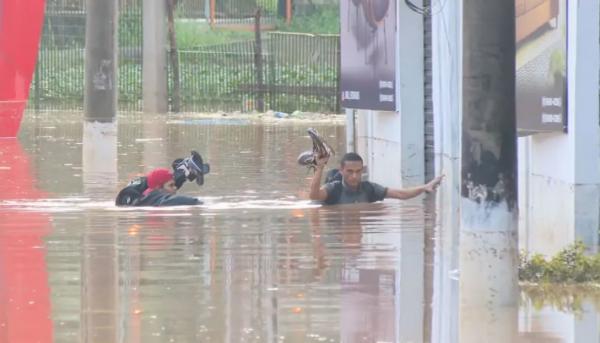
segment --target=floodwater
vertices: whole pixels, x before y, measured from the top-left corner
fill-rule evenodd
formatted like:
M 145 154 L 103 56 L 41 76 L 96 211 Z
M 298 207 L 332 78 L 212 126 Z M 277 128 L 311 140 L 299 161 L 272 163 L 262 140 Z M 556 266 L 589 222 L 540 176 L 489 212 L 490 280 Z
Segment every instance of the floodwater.
M 436 227 L 431 198 L 322 208 L 305 200 L 310 174 L 296 164 L 297 154 L 312 147 L 305 129 L 314 127 L 335 147 L 339 158 L 345 147 L 345 128 L 338 122 L 280 122 L 262 123 L 235 118 L 170 117 L 166 120 L 132 114 L 120 116 L 117 133 L 101 127 L 102 133 L 83 126 L 81 114 L 52 113 L 26 116 L 19 140 L 0 140 L 0 342 L 460 342 L 459 328 L 471 328 L 469 336 L 480 342 L 599 342 L 599 319 L 596 297 L 580 292 L 555 295 L 534 290 L 520 293 L 518 308 L 488 307 L 492 319 L 486 323 L 462 323 L 458 296 L 461 285 L 456 264 L 458 253 L 452 229 Z M 115 208 L 114 194 L 133 177 L 155 167 L 169 166 L 173 159 L 188 155 L 195 148 L 212 167 L 203 187 L 188 182 L 179 192 L 204 199 L 203 206 L 168 208 Z

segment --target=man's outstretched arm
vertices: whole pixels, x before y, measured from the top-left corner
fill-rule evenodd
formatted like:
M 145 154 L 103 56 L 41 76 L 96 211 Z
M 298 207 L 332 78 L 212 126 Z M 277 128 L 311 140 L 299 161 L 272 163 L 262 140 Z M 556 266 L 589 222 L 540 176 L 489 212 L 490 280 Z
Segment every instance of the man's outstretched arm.
M 424 193 L 430 193 L 436 190 L 436 189 L 444 178 L 444 174 L 435 178 L 427 184 L 415 187 L 402 189 L 391 189 L 391 188 L 387 190 L 386 198 L 391 198 L 400 199 L 404 200 L 413 198 Z
M 321 180 L 324 168 L 327 162 L 328 158 L 321 158 L 317 160 L 317 164 L 316 168 L 315 173 L 311 181 L 309 198 L 312 200 L 317 201 L 322 201 L 326 200 L 328 195 L 326 189 L 323 187 L 321 187 Z

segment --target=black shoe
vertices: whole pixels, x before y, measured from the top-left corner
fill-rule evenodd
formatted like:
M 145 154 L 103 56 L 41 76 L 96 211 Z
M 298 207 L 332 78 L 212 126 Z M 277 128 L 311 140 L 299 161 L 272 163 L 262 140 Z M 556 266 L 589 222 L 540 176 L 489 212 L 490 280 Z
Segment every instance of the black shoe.
M 191 151 L 191 157 L 186 158 L 183 162 L 185 166 L 189 171 L 188 180 L 193 181 L 195 178 L 197 185 L 203 185 L 204 181 L 204 175 L 210 173 L 210 165 L 203 163 L 203 159 L 199 153 L 195 151 Z

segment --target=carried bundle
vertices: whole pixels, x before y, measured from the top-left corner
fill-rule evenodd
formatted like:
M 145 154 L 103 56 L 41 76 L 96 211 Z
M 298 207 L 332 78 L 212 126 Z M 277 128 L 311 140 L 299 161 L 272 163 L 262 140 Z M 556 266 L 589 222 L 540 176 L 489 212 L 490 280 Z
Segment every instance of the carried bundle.
M 329 157 L 335 154 L 335 152 L 332 148 L 315 129 L 309 128 L 307 131 L 312 141 L 313 145 L 312 150 L 308 150 L 303 152 L 299 155 L 297 159 L 298 163 L 302 166 L 306 166 L 310 170 L 315 170 L 317 165 L 317 159 L 325 157 Z

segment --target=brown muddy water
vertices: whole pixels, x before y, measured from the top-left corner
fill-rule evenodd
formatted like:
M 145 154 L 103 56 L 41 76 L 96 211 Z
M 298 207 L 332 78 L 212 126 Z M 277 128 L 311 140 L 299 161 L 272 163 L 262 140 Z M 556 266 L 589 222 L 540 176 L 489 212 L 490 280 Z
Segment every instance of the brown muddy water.
M 51 113 L 27 116 L 18 140 L 0 140 L 0 342 L 459 342 L 459 274 L 456 264 L 458 253 L 452 228 L 436 228 L 430 199 L 328 207 L 321 207 L 305 200 L 310 174 L 296 164 L 297 154 L 312 147 L 305 129 L 315 127 L 342 154 L 345 148 L 345 129 L 340 122 L 279 121 L 257 122 L 242 118 L 169 117 L 165 119 L 131 114 L 119 116 L 118 135 L 108 138 L 84 130 L 80 114 Z M 513 328 L 497 337 L 512 337 L 519 342 L 599 342 L 599 315 L 594 297 L 552 297 L 524 291 L 510 326 L 498 320 L 498 329 Z M 186 183 L 179 193 L 200 197 L 206 202 L 203 206 L 168 208 L 118 208 L 113 205 L 115 194 L 129 179 L 152 168 L 169 165 L 174 158 L 187 155 L 194 148 L 212 165 L 204 187 Z M 499 342 L 492 332 L 481 332 L 481 342 Z M 476 333 L 479 323 L 468 323 Z

